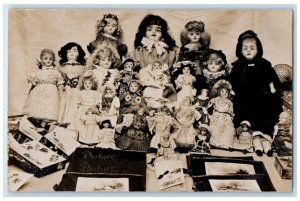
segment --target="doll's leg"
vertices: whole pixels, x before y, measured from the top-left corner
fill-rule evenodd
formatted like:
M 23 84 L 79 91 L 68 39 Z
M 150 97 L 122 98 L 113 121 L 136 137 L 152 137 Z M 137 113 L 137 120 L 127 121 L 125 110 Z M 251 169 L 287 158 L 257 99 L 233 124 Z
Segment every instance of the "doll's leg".
M 266 140 L 264 140 L 263 139 L 262 144 L 264 151 L 264 153 L 268 155 L 267 156 L 271 157 L 273 155 L 273 151 L 272 150 L 270 141 Z
M 255 151 L 258 156 L 262 156 L 263 154 L 263 147 L 262 145 L 260 136 L 255 136 L 253 140 L 253 146 Z

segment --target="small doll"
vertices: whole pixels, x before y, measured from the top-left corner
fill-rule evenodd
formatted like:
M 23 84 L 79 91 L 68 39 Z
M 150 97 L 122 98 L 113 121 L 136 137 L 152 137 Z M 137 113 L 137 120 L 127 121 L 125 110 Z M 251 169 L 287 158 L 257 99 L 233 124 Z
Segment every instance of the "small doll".
M 195 75 L 195 71 L 193 67 L 193 64 L 189 62 L 180 62 L 179 64 L 178 62 L 179 68 L 174 72 L 173 77 L 174 75 L 175 79 L 176 90 L 180 90 L 179 91 L 177 95 L 177 100 L 178 106 L 185 98 L 186 97 L 190 97 L 192 101 L 193 101 L 197 91 L 194 87 L 193 84 L 194 84 L 196 80 Z
M 192 104 L 191 98 L 187 96 L 186 96 L 181 103 L 178 108 L 175 109 L 175 114 L 177 119 L 180 124 L 180 126 L 177 132 L 175 133 L 174 138 L 177 146 L 181 148 L 177 149 L 181 152 L 185 152 L 193 148 L 195 143 L 194 139 L 196 135 L 196 131 L 193 125 L 194 123 L 200 119 L 201 115 L 195 108 Z
M 116 95 L 116 90 L 114 86 L 112 85 L 106 85 L 103 92 L 102 97 L 100 108 L 100 110 L 101 116 L 106 118 L 110 120 L 112 125 L 115 127 L 118 115 L 119 115 L 120 101 L 118 97 Z
M 172 67 L 174 62 L 176 58 L 176 51 L 175 53 L 177 47 L 175 41 L 169 33 L 169 28 L 167 23 L 164 19 L 157 15 L 149 14 L 142 20 L 138 28 L 135 38 L 134 47 L 135 47 L 134 56 L 137 62 L 138 60 L 142 68 L 146 68 L 149 64 L 151 65 L 154 61 L 159 60 L 162 64 L 166 64 L 167 66 Z
M 110 120 L 103 120 L 99 126 L 100 130 L 99 136 L 100 136 L 98 140 L 99 142 L 97 145 L 97 147 L 105 148 L 118 149 L 115 144 L 115 129 L 114 129 Z
M 98 122 L 102 120 L 101 119 L 99 115 L 99 111 L 95 108 L 92 107 L 85 110 L 85 114 L 81 114 L 80 121 L 81 119 L 82 124 L 80 127 L 79 131 L 78 140 L 81 144 L 91 146 L 96 145 L 99 141 L 100 134 L 100 130 L 98 126 Z
M 158 108 L 154 114 L 147 117 L 147 121 L 150 133 L 153 134 L 154 131 L 156 133 L 155 134 L 151 140 L 150 147 L 151 148 L 157 151 L 159 149 L 159 145 L 161 140 L 161 136 L 165 136 L 168 135 L 173 139 L 172 135 L 171 134 L 171 129 L 177 129 L 180 125 L 176 119 L 175 120 L 174 116 L 171 111 L 167 106 L 163 106 L 163 107 Z
M 136 111 L 138 112 L 130 114 L 126 114 L 123 116 L 131 115 L 132 119 L 130 125 L 124 125 L 126 124 L 125 119 L 123 124 L 122 125 L 122 130 L 118 131 L 123 134 L 118 138 L 116 140 L 116 144 L 120 149 L 129 150 L 134 150 L 147 152 L 150 146 L 150 141 L 151 137 L 147 123 L 148 111 L 146 107 L 147 106 L 142 106 Z
M 77 114 L 77 109 L 79 86 L 79 81 L 85 69 L 86 60 L 85 59 L 85 53 L 80 45 L 74 42 L 70 42 L 63 46 L 58 53 L 61 59 L 59 62 L 61 66 L 60 70 L 64 78 L 64 92 L 61 97 L 60 102 L 60 107 L 58 117 L 58 122 L 62 124 L 71 124 L 69 128 L 75 128 L 74 121 Z
M 252 135 L 253 131 L 252 131 L 250 122 L 245 120 L 246 121 L 242 121 L 240 125 L 236 130 L 236 136 L 234 139 L 233 143 L 232 148 L 244 151 L 244 153 L 249 152 L 253 152 L 252 137 Z
M 55 67 L 55 54 L 52 50 L 48 49 L 42 49 L 40 56 L 40 62 L 39 69 L 36 73 L 32 73 L 28 78 L 29 83 L 26 92 L 27 97 L 26 102 L 24 106 L 24 114 L 34 118 L 42 120 L 43 124 L 51 122 L 56 122 L 58 119 L 58 112 L 60 101 L 60 97 L 62 93 L 63 87 L 63 78 L 61 74 Z
M 110 14 L 105 14 L 101 20 L 97 20 L 96 27 L 96 39 L 90 43 L 87 47 L 88 51 L 92 54 L 97 48 L 97 46 L 105 43 L 106 44 L 110 44 L 116 49 L 117 49 L 118 53 L 121 58 L 127 54 L 127 46 L 124 44 L 122 44 L 122 30 L 117 15 L 112 14 L 108 13 Z
M 211 39 L 211 37 L 209 33 L 205 31 L 205 24 L 201 21 L 190 21 L 185 25 L 184 29 L 181 33 L 181 43 L 182 45 L 180 49 L 179 56 L 179 61 L 189 61 L 196 62 L 197 66 L 196 73 L 196 75 L 198 75 L 202 73 L 201 65 L 202 66 L 204 60 L 204 56 L 208 53 Z
M 98 80 L 98 90 L 102 93 L 106 84 L 114 85 L 118 88 L 118 83 L 120 76 L 118 68 L 117 70 L 116 68 L 119 62 L 119 57 L 113 47 L 109 45 L 100 45 L 90 57 L 88 62 L 89 70 L 89 71 L 85 73 L 88 74 L 92 73 L 94 77 Z
M 219 80 L 212 89 L 217 92 L 217 97 L 211 99 L 208 104 L 208 108 L 213 107 L 213 112 L 210 118 L 211 135 L 210 144 L 216 147 L 228 149 L 232 146 L 235 133 L 235 129 L 232 121 L 234 116 L 233 109 L 233 104 L 230 99 L 230 96 L 235 94 L 232 90 L 230 83 L 224 80 Z
M 261 42 L 256 33 L 251 30 L 248 30 L 239 36 L 236 48 L 236 55 L 238 60 L 231 64 L 233 66 L 228 79 L 231 84 L 236 95 L 233 100 L 235 115 L 234 121 L 235 125 L 239 125 L 240 122 L 246 119 L 250 122 L 253 130 L 255 131 L 259 131 L 272 137 L 274 127 L 278 121 L 278 117 L 283 110 L 282 107 L 282 102 L 280 88 L 281 90 L 281 84 L 276 72 L 269 61 L 263 58 L 263 47 Z
M 175 150 L 176 146 L 174 139 L 169 135 L 171 134 L 165 134 L 161 136 L 160 139 L 158 146 L 159 147 L 157 151 L 157 156 L 163 156 L 164 158 L 168 158 L 168 157 L 173 155 L 175 154 Z
M 118 92 L 118 95 L 121 96 L 124 92 L 128 90 L 128 86 L 130 81 L 134 79 L 138 79 L 138 73 L 140 68 L 138 63 L 133 59 L 132 58 L 128 58 L 123 61 L 119 68 L 120 72 L 120 84 Z
M 222 51 L 220 50 L 211 50 L 205 55 L 203 65 L 203 75 L 199 75 L 197 76 L 197 80 L 195 86 L 196 88 L 202 90 L 200 89 L 206 88 L 210 90 L 211 90 L 216 83 L 218 81 L 222 79 L 226 81 L 228 74 L 227 68 L 228 68 L 226 57 Z
M 209 100 L 209 90 L 207 89 L 202 89 L 201 92 L 201 94 L 196 98 L 194 106 L 200 113 L 201 114 L 200 123 L 203 124 L 209 125 L 210 121 L 209 120 L 209 115 L 207 109 L 208 104 Z
M 195 145 L 193 149 L 190 151 L 196 154 L 201 154 L 210 155 L 210 146 L 209 142 L 211 135 L 211 131 L 210 127 L 206 124 L 200 124 L 199 127 L 199 131 L 198 129 L 197 134 L 195 137 Z

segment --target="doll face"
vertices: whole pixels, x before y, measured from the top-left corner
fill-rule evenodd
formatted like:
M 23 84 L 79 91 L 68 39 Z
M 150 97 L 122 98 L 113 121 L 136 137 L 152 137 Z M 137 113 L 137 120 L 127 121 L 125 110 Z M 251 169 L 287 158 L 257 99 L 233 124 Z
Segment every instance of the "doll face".
M 161 28 L 161 26 L 157 25 L 152 25 L 148 26 L 146 30 L 145 37 L 150 40 L 152 40 L 156 42 L 160 41 L 162 37 Z
M 221 89 L 220 93 L 220 97 L 224 98 L 228 98 L 228 93 L 227 89 L 223 89 L 225 88 Z
M 84 89 L 87 90 L 91 90 L 92 88 L 92 81 L 90 80 L 85 80 L 84 83 Z
M 104 67 L 102 68 L 109 69 L 111 67 L 112 63 L 111 59 L 109 57 L 103 56 L 102 56 L 99 62 L 99 66 Z
M 198 133 L 202 136 L 206 136 L 207 134 L 205 129 L 200 129 L 200 133 Z
M 112 97 L 113 95 L 113 91 L 110 89 L 108 87 L 105 91 L 105 97 Z
M 49 67 L 53 65 L 54 61 L 53 55 L 49 53 L 45 53 L 41 58 L 42 63 L 47 67 Z
M 248 125 L 244 124 L 240 125 L 242 126 L 243 133 L 244 132 L 248 131 Z
M 188 31 L 187 36 L 191 43 L 199 42 L 200 36 L 200 32 L 196 31 Z
M 289 121 L 289 114 L 285 112 L 282 112 L 279 117 L 279 122 L 283 124 L 287 124 Z
M 134 82 L 131 83 L 129 88 L 130 92 L 133 92 L 134 93 L 138 91 L 140 87 L 138 83 Z
M 109 123 L 104 123 L 103 126 L 104 128 L 108 128 L 109 127 Z
M 215 73 L 220 71 L 221 69 L 221 63 L 219 59 L 209 59 L 207 64 L 208 64 L 207 68 L 209 72 L 211 72 Z
M 79 54 L 78 50 L 76 46 L 72 47 L 71 49 L 67 50 L 67 60 L 70 61 L 74 62 L 78 60 L 77 59 L 79 55 Z
M 202 91 L 201 89 L 201 94 L 203 97 L 207 97 L 208 95 L 208 91 L 204 89 Z
M 184 75 L 185 74 L 190 74 L 190 68 L 188 67 L 184 67 L 182 71 Z
M 117 29 L 118 28 L 118 24 L 116 20 L 109 18 L 106 19 L 107 23 L 104 28 L 104 30 L 103 28 L 104 33 L 111 35 L 113 35 Z
M 128 72 L 131 72 L 132 71 L 134 66 L 133 62 L 126 62 L 124 66 L 124 70 Z
M 247 60 L 251 60 L 256 56 L 258 51 L 257 48 L 256 41 L 253 39 L 247 39 L 243 41 L 242 46 L 242 54 Z

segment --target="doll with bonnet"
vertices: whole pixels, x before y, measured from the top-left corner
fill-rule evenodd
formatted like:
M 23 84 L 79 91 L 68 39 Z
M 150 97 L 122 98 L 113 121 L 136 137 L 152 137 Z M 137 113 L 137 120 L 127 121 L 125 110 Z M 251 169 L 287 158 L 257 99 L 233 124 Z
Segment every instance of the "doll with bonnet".
M 236 130 L 236 136 L 234 139 L 232 147 L 234 149 L 242 151 L 245 153 L 248 152 L 253 152 L 252 137 L 253 130 L 251 129 L 251 125 L 249 121 L 243 120 L 240 125 Z
M 191 153 L 195 154 L 199 154 L 210 155 L 210 145 L 209 143 L 211 135 L 211 128 L 206 124 L 199 124 L 199 128 L 197 129 L 197 133 L 195 137 L 195 143 L 194 147 L 191 151 Z

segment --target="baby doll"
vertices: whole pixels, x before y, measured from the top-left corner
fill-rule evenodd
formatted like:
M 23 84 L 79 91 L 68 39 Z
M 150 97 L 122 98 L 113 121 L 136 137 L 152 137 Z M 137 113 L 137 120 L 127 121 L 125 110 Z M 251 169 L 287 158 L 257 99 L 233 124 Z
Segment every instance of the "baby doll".
M 203 75 L 201 75 L 197 76 L 197 79 L 195 87 L 199 90 L 205 88 L 211 90 L 216 83 L 217 81 L 222 80 L 220 79 L 226 80 L 228 75 L 227 68 L 227 62 L 226 57 L 221 50 L 210 50 L 205 56 L 203 64 L 204 69 L 203 70 Z
M 235 134 L 235 130 L 232 119 L 234 115 L 233 110 L 233 104 L 230 99 L 230 95 L 234 94 L 231 88 L 230 83 L 224 80 L 219 80 L 212 89 L 217 91 L 217 97 L 211 99 L 208 104 L 208 108 L 213 107 L 213 112 L 210 118 L 211 135 L 210 144 L 216 147 L 225 148 L 231 148 Z
M 175 150 L 176 146 L 174 139 L 169 135 L 171 134 L 165 134 L 161 136 L 160 139 L 158 146 L 159 147 L 157 151 L 157 156 L 164 156 L 162 157 L 167 158 L 172 155 L 175 154 Z
M 176 118 L 180 124 L 180 126 L 177 132 L 175 133 L 174 138 L 177 146 L 183 148 L 178 150 L 184 152 L 193 148 L 195 143 L 194 138 L 195 140 L 196 131 L 193 125 L 196 121 L 200 119 L 201 115 L 195 108 L 192 104 L 191 98 L 187 96 L 186 96 L 181 103 L 178 108 L 175 109 Z
M 100 45 L 90 57 L 88 63 L 88 65 L 90 69 L 87 73 L 88 74 L 92 73 L 94 76 L 98 81 L 98 90 L 102 93 L 106 84 L 115 85 L 117 88 L 120 75 L 119 74 L 119 70 L 115 69 L 118 64 L 119 60 L 119 58 L 116 51 L 111 46 L 107 45 Z
M 134 79 L 138 79 L 138 73 L 140 68 L 138 64 L 135 60 L 131 58 L 126 58 L 120 66 L 119 68 L 120 72 L 120 84 L 118 92 L 119 97 L 120 96 L 126 91 L 128 91 L 128 86 L 130 81 Z
M 246 121 L 242 121 L 240 125 L 236 130 L 236 133 L 237 135 L 233 142 L 232 148 L 240 150 L 242 150 L 245 152 L 253 152 L 252 137 L 253 130 L 252 132 L 251 127 L 251 126 L 250 122 Z
M 193 101 L 197 91 L 194 87 L 193 85 L 195 82 L 196 81 L 194 68 L 193 68 L 191 63 L 181 63 L 183 62 L 179 63 L 179 68 L 174 72 L 173 77 L 175 77 L 175 80 L 176 90 L 180 90 L 179 91 L 177 95 L 177 100 L 178 106 L 185 98 L 186 97 L 190 97 L 192 101 Z
M 81 114 L 80 121 L 81 119 L 82 124 L 79 129 L 79 132 L 78 141 L 83 144 L 86 145 L 90 146 L 95 145 L 99 142 L 100 130 L 98 126 L 97 122 L 101 121 L 101 119 L 99 115 L 99 111 L 95 108 L 91 107 L 91 108 L 86 109 L 84 114 Z
M 97 48 L 97 46 L 103 44 L 103 43 L 110 44 L 115 48 L 117 49 L 118 53 L 121 58 L 127 54 L 127 46 L 124 44 L 122 44 L 122 30 L 117 15 L 112 14 L 108 13 L 110 14 L 105 14 L 102 19 L 97 21 L 96 28 L 96 39 L 90 43 L 87 47 L 88 51 L 92 54 Z
M 208 54 L 210 43 L 211 37 L 209 33 L 205 31 L 204 26 L 205 28 L 205 24 L 201 21 L 190 21 L 185 25 L 184 29 L 181 33 L 181 43 L 182 45 L 180 49 L 179 56 L 179 61 L 189 61 L 196 62 L 197 65 L 196 74 L 197 75 L 201 74 L 202 70 L 201 67 L 204 59 L 204 55 Z
M 154 61 L 159 60 L 163 64 L 167 64 L 167 66 L 172 67 L 176 57 L 176 52 L 175 54 L 176 46 L 175 41 L 169 33 L 169 28 L 167 23 L 164 19 L 157 15 L 149 14 L 143 19 L 138 28 L 135 38 L 134 47 L 135 47 L 134 56 L 136 60 L 140 62 L 141 68 L 146 68 L 149 64 L 151 65 Z
M 70 124 L 71 122 L 70 128 L 75 128 L 74 121 L 77 114 L 77 109 L 79 85 L 79 81 L 85 69 L 86 60 L 85 59 L 85 53 L 80 45 L 74 42 L 70 42 L 63 46 L 57 54 L 62 58 L 59 62 L 61 66 L 60 70 L 64 78 L 64 92 L 61 97 L 60 102 L 60 108 L 58 116 L 58 122 L 65 124 Z
M 193 153 L 200 154 L 205 154 L 210 155 L 210 146 L 209 142 L 211 135 L 211 130 L 209 126 L 205 124 L 200 124 L 199 126 L 199 130 L 198 130 L 196 135 L 195 138 L 195 145 L 193 149 L 191 150 Z
M 259 131 L 272 137 L 274 127 L 278 120 L 279 115 L 282 111 L 282 102 L 280 92 L 280 81 L 270 62 L 263 58 L 263 48 L 261 42 L 257 36 L 257 34 L 250 30 L 248 30 L 239 36 L 236 48 L 236 55 L 239 59 L 232 64 L 233 68 L 228 78 L 236 94 L 233 101 L 235 114 L 234 122 L 236 126 L 242 121 L 246 119 L 250 122 L 253 130 L 255 131 Z M 275 90 L 270 88 L 273 84 Z
M 201 94 L 196 98 L 194 106 L 200 113 L 201 114 L 200 123 L 203 124 L 209 125 L 209 115 L 207 109 L 208 104 L 209 100 L 209 90 L 207 89 L 202 89 L 201 92 Z
M 121 131 L 119 132 L 123 134 L 118 138 L 116 140 L 116 144 L 120 149 L 131 150 L 143 151 L 147 152 L 150 146 L 150 139 L 151 135 L 150 135 L 147 123 L 147 119 L 148 113 L 146 106 L 144 105 L 139 108 L 136 113 L 132 113 L 132 123 L 124 128 L 122 128 L 122 133 Z
M 29 82 L 27 91 L 25 92 L 27 96 L 26 102 L 24 106 L 24 114 L 35 118 L 40 119 L 46 124 L 48 122 L 56 122 L 58 119 L 58 112 L 60 101 L 60 97 L 62 93 L 63 85 L 63 78 L 61 74 L 55 67 L 55 54 L 52 50 L 48 49 L 42 49 L 40 56 L 40 62 L 39 69 L 36 73 L 32 73 L 28 78 L 28 82 Z
M 100 130 L 99 136 L 100 136 L 98 140 L 99 142 L 100 143 L 96 146 L 98 147 L 105 148 L 118 149 L 115 144 L 115 130 L 112 126 L 112 122 L 111 124 L 110 120 L 103 120 L 99 126 Z

